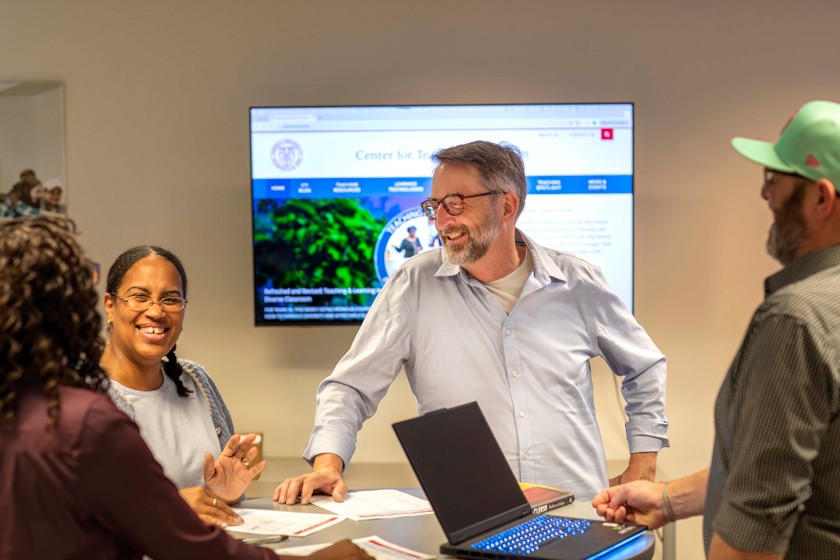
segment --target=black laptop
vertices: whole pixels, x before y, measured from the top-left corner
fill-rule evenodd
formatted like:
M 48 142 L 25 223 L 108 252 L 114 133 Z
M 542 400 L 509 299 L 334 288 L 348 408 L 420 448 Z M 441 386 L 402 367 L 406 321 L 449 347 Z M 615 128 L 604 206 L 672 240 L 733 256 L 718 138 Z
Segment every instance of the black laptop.
M 627 544 L 645 533 L 646 527 L 640 525 L 608 523 L 604 521 L 565 517 L 552 514 L 534 514 L 477 403 L 467 404 L 431 413 L 392 425 L 420 483 L 448 539 L 440 548 L 441 553 L 466 558 L 519 558 L 557 560 L 582 560 L 598 558 Z

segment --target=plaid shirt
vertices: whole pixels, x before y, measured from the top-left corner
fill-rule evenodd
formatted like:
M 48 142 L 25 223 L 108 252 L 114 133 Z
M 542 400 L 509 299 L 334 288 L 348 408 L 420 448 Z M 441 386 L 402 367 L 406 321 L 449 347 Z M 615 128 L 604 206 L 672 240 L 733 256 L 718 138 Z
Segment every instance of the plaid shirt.
M 729 545 L 742 550 L 785 554 L 785 558 L 840 559 L 840 375 L 840 244 L 803 256 L 766 280 L 766 299 L 758 309 L 718 395 L 715 410 L 715 443 L 707 494 L 703 535 L 707 552 L 713 530 Z
M 11 200 L 6 200 L 4 204 L 0 205 L 0 218 L 23 217 L 35 217 L 40 215 L 41 211 L 39 208 L 31 206 L 20 201 L 15 204 L 13 204 Z

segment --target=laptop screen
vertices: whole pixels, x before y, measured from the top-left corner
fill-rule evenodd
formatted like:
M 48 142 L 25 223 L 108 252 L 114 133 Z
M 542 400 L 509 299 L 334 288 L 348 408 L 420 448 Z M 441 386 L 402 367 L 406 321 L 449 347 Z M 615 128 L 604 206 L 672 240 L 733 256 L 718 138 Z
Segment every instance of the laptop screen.
M 413 468 L 450 542 L 454 542 L 452 536 L 469 527 L 484 525 L 490 519 L 501 522 L 499 518 L 514 511 L 511 519 L 530 513 L 531 509 L 520 488 L 512 471 L 477 404 L 473 403 L 429 413 L 421 417 L 394 424 L 394 428 Z

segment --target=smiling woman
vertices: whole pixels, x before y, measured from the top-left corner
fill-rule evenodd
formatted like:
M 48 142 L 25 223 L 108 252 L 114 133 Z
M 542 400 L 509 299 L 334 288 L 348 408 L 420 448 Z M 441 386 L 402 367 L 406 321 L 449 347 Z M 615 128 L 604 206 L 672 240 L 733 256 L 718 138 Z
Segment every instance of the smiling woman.
M 250 448 L 256 435 L 236 436 L 229 412 L 216 386 L 205 370 L 195 362 L 178 359 L 175 354 L 176 343 L 182 331 L 188 302 L 186 298 L 187 278 L 183 265 L 173 253 L 160 247 L 140 246 L 128 250 L 118 257 L 109 271 L 104 302 L 110 335 L 101 362 L 112 381 L 109 394 L 117 406 L 137 423 L 143 437 L 167 475 L 178 487 L 182 496 L 205 522 L 218 525 L 235 524 L 239 518 L 227 505 L 238 501 L 250 481 L 263 470 L 265 463 L 250 464 L 258 450 Z

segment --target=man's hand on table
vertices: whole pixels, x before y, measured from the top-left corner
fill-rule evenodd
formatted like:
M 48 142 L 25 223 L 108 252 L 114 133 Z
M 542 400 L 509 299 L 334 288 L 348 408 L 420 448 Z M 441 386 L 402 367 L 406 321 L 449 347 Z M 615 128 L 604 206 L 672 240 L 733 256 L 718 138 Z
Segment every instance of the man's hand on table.
M 273 500 L 288 505 L 293 505 L 299 495 L 301 504 L 308 504 L 314 492 L 318 492 L 329 495 L 337 502 L 342 502 L 348 490 L 347 486 L 343 480 L 342 473 L 344 465 L 343 460 L 337 455 L 327 453 L 319 455 L 314 459 L 312 472 L 300 476 L 288 478 L 281 483 L 274 491 Z

